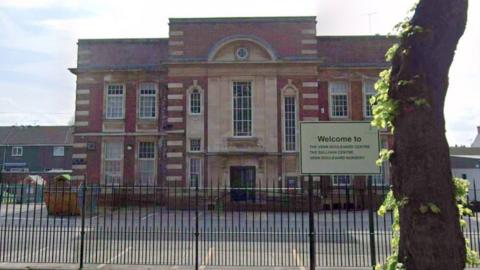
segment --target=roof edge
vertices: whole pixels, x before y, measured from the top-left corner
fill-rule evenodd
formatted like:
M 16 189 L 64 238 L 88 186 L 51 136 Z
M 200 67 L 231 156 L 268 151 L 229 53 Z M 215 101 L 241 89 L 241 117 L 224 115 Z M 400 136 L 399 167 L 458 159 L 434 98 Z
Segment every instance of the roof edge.
M 191 23 L 222 23 L 255 22 L 284 22 L 282 23 L 289 22 L 316 22 L 316 16 L 280 16 L 278 17 L 274 16 L 272 17 L 221 17 L 199 18 L 169 18 L 169 24 L 174 23 L 174 24 Z
M 388 35 L 381 35 L 375 34 L 377 35 L 320 35 L 315 37 L 318 39 L 364 39 L 400 39 L 396 36 Z
M 163 41 L 167 41 L 170 39 L 168 38 L 106 38 L 104 39 L 78 39 L 77 45 L 78 44 L 83 44 L 102 43 L 155 43 Z

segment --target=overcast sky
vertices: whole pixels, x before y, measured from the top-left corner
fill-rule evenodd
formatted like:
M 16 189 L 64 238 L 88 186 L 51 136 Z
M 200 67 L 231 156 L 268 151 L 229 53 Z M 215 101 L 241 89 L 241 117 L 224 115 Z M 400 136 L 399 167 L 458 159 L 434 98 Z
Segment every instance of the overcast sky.
M 258 0 L 229 1 L 223 0 L 180 0 L 170 1 L 138 0 L 132 1 L 110 0 L 0 0 L 0 125 L 23 125 L 34 124 L 43 125 L 66 124 L 73 118 L 74 106 L 75 77 L 66 68 L 76 66 L 76 40 L 80 38 L 115 38 L 168 37 L 168 18 L 173 17 L 287 16 L 317 16 L 317 35 L 346 35 L 385 34 L 391 31 L 392 27 L 404 17 L 414 1 L 408 0 L 305 0 L 298 1 Z M 446 103 L 447 137 L 451 145 L 459 144 L 470 145 L 476 134 L 476 126 L 480 124 L 480 0 L 470 1 L 469 18 L 466 31 L 460 42 L 450 74 L 450 86 Z

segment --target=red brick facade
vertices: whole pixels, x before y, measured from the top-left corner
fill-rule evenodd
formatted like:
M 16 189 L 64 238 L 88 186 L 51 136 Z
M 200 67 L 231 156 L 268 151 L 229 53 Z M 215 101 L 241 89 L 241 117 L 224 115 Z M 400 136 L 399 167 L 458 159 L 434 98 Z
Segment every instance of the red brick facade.
M 246 76 L 257 78 L 266 90 L 272 84 L 277 91 L 273 108 L 256 108 L 267 115 L 269 110 L 276 110 L 276 119 L 266 119 L 266 123 L 274 121 L 277 141 L 274 152 L 265 150 L 251 154 L 249 149 L 243 149 L 245 158 L 251 155 L 258 160 L 257 171 L 265 170 L 264 179 L 284 178 L 291 163 L 288 157 L 296 154 L 283 152 L 282 109 L 282 89 L 290 87 L 298 90 L 298 120 L 330 120 L 329 97 L 329 82 L 339 80 L 348 82 L 349 115 L 346 120 L 368 121 L 364 115 L 363 80 L 374 79 L 386 65 L 383 59 L 384 52 L 395 40 L 381 36 L 343 37 L 316 37 L 316 21 L 314 17 L 280 17 L 270 18 L 171 19 L 169 38 L 159 39 L 80 40 L 78 44 L 78 66 L 71 70 L 77 77 L 77 89 L 73 170 L 74 179 L 97 183 L 103 181 L 104 142 L 119 141 L 124 145 L 121 165 L 123 184 L 136 184 L 138 176 L 138 143 L 144 140 L 154 140 L 156 148 L 156 185 L 186 185 L 188 176 L 188 157 L 199 157 L 202 161 L 203 185 L 215 185 L 214 179 L 216 174 L 208 169 L 218 163 L 225 163 L 220 170 L 225 171 L 230 161 L 238 159 L 230 153 L 219 153 L 211 142 L 216 143 L 211 134 L 217 128 L 212 120 L 219 112 L 210 102 L 221 92 L 211 92 L 228 72 L 230 78 L 243 78 L 242 69 Z M 111 83 L 124 85 L 124 117 L 116 120 L 106 120 L 105 103 L 106 89 Z M 153 82 L 156 86 L 156 118 L 152 120 L 139 119 L 139 86 L 145 82 Z M 202 113 L 197 116 L 189 115 L 188 90 L 194 88 L 202 89 Z M 252 58 L 245 62 L 229 59 L 229 46 L 234 49 L 241 45 L 252 49 Z M 190 136 L 198 136 L 202 142 L 202 150 L 198 153 L 193 153 L 188 150 Z M 265 102 L 270 102 L 274 95 L 261 97 Z M 229 137 L 219 137 L 218 139 L 231 144 Z M 275 174 L 265 168 L 271 169 L 271 164 L 275 164 Z M 228 105 L 219 103 L 217 108 Z

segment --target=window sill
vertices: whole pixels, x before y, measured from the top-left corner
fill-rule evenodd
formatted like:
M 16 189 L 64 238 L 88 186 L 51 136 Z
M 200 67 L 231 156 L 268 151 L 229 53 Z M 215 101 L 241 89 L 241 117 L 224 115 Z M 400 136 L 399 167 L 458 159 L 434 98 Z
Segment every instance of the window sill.
M 258 138 L 253 136 L 231 136 L 233 137 L 228 137 L 227 140 L 230 141 L 258 141 Z
M 259 139 L 256 137 L 250 136 L 247 136 L 243 137 L 228 137 L 227 140 L 228 147 L 241 148 L 257 148 L 258 146 Z
M 124 118 L 105 118 L 102 120 L 107 121 L 122 121 L 126 119 Z

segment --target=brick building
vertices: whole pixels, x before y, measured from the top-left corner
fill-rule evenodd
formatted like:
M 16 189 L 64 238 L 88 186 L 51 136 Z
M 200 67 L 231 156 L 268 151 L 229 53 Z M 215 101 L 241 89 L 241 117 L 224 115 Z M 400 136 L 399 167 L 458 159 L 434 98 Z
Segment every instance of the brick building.
M 194 185 L 198 182 L 202 186 L 278 186 L 291 187 L 299 185 L 298 121 L 312 120 L 331 121 L 355 120 L 368 122 L 372 112 L 367 100 L 373 93 L 373 84 L 381 70 L 385 68 L 384 53 L 396 40 L 382 36 L 316 36 L 316 17 L 261 17 L 257 18 L 193 18 L 169 19 L 169 38 L 147 39 L 84 39 L 78 41 L 78 65 L 70 70 L 77 76 L 76 95 L 76 111 L 73 158 L 73 179 L 96 183 L 121 184 Z M 325 182 L 331 185 L 363 185 L 365 177 L 346 175 L 315 178 L 318 183 Z

